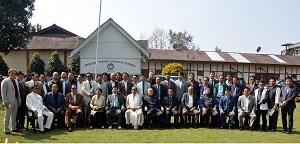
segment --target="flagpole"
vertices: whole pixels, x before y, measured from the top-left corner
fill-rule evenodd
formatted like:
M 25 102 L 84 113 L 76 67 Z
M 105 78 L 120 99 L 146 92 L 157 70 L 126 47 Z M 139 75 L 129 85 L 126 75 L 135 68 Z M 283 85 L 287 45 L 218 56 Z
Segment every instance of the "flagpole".
M 98 56 L 99 42 L 99 33 L 100 25 L 101 11 L 102 0 L 100 0 L 100 4 L 99 15 L 99 20 L 97 34 L 97 41 L 96 56 L 95 71 L 95 75 L 94 79 L 96 80 L 97 79 L 97 75 L 98 63 Z

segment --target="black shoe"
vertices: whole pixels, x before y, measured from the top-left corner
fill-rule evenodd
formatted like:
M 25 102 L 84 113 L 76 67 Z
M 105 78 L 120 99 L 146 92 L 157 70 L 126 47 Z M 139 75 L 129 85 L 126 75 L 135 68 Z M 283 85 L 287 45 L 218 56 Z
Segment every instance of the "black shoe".
M 13 130 L 10 132 L 22 132 L 22 130 L 20 129 L 16 129 L 18 130 Z
M 72 127 L 68 127 L 68 132 L 72 132 Z
M 287 131 L 286 134 L 291 134 L 291 131 Z
M 248 128 L 250 129 L 248 130 L 253 131 L 253 128 L 251 127 Z
M 138 125 L 137 129 L 140 130 L 142 129 L 142 126 Z
M 240 127 L 240 131 L 244 130 L 243 129 L 243 127 Z
M 220 129 L 224 129 L 223 125 L 222 127 L 221 125 Z
M 286 133 L 287 131 L 288 130 L 283 130 L 282 133 Z
M 276 130 L 272 129 L 269 131 L 273 132 Z
M 126 126 L 127 131 L 129 128 L 130 130 L 130 125 L 128 123 Z
M 152 126 L 148 126 L 149 131 L 151 128 L 152 130 Z
M 186 123 L 185 128 L 189 128 L 188 123 L 187 125 Z
M 45 133 L 46 132 L 50 132 L 50 129 L 46 128 L 44 128 Z
M 6 135 L 12 135 L 12 133 L 10 132 L 5 132 Z
M 45 131 L 40 131 L 40 133 L 45 134 Z

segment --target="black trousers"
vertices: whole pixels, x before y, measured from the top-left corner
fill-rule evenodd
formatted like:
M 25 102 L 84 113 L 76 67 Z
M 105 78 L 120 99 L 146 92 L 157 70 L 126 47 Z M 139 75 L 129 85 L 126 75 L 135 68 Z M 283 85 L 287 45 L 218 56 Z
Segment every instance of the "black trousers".
M 172 114 L 174 117 L 174 122 L 175 128 L 178 128 L 178 112 L 176 111 L 172 112 L 172 110 L 168 110 L 170 111 L 166 111 L 166 117 L 167 127 L 170 127 L 171 126 L 170 122 Z
M 274 112 L 271 117 L 270 115 L 269 118 L 269 129 L 268 127 L 269 130 L 274 129 L 272 130 L 276 131 L 278 119 L 278 110 L 274 111 Z
M 282 118 L 283 130 L 286 131 L 291 132 L 293 127 L 293 116 L 294 108 L 290 109 L 286 108 L 287 107 L 283 107 L 281 108 Z M 289 124 L 289 128 L 287 128 L 287 114 L 288 116 Z
M 27 109 L 27 107 L 25 103 L 26 102 L 21 102 L 21 106 L 19 108 L 18 106 L 17 117 L 17 128 L 19 129 L 23 129 L 24 127 L 25 117 L 25 113 Z
M 267 121 L 266 117 L 268 110 L 261 110 L 259 106 L 257 106 L 256 115 L 256 119 L 254 123 L 254 127 L 258 129 L 260 129 L 260 115 L 262 118 L 262 130 L 266 130 Z
M 105 125 L 104 120 L 105 122 L 105 112 L 97 112 L 93 115 L 90 115 L 90 125 L 94 127 L 99 128 L 100 126 L 104 126 Z

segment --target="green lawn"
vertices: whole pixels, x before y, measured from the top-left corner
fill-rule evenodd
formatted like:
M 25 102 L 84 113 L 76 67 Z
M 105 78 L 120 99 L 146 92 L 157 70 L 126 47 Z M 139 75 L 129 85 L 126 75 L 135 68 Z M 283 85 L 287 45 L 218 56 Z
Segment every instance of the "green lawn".
M 186 129 L 185 128 L 179 129 L 150 130 L 144 129 L 139 131 L 137 130 L 126 130 L 124 129 L 120 130 L 114 129 L 110 130 L 106 129 L 96 129 L 90 130 L 87 128 L 79 128 L 70 133 L 66 132 L 66 129 L 56 129 L 46 134 L 42 134 L 38 132 L 34 135 L 33 130 L 26 131 L 25 129 L 22 133 L 14 133 L 17 135 L 5 135 L 3 132 L 3 126 L 4 113 L 2 110 L 0 113 L 0 128 L 2 132 L 0 135 L 0 143 L 4 142 L 5 138 L 8 138 L 10 143 L 18 142 L 21 143 L 42 143 L 46 142 L 51 143 L 66 143 L 70 142 L 91 143 L 97 142 L 98 143 L 104 142 L 117 143 L 125 142 L 130 143 L 134 142 L 137 143 L 162 143 L 166 142 L 171 143 L 180 143 L 209 142 L 219 142 L 217 143 L 230 142 L 239 143 L 244 142 L 253 143 L 262 142 L 266 143 L 267 142 L 273 143 L 277 142 L 292 143 L 296 143 L 300 142 L 300 115 L 297 108 L 294 113 L 294 126 L 293 133 L 288 135 L 281 133 L 282 127 L 281 118 L 278 119 L 278 131 L 273 133 L 269 132 L 265 132 L 255 131 L 251 132 L 247 130 L 242 131 L 236 130 L 231 130 L 212 128 L 200 128 L 196 129 L 192 128 Z M 300 108 L 300 103 L 297 103 L 297 107 Z

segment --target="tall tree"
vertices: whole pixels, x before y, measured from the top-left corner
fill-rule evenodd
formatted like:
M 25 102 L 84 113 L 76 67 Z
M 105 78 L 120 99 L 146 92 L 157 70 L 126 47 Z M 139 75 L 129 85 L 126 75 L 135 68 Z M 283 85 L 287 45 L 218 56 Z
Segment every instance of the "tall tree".
M 45 62 L 41 59 L 39 54 L 36 52 L 35 52 L 32 57 L 31 61 L 28 66 L 29 73 L 34 72 L 38 73 L 39 74 L 44 74 L 45 70 Z
M 62 61 L 60 60 L 58 51 L 56 50 L 57 51 L 53 51 L 51 55 L 51 57 L 48 62 L 46 72 L 47 70 L 47 75 L 50 76 L 54 73 L 52 72 L 56 72 L 60 73 L 64 71 L 66 72 L 67 70 L 65 66 L 64 66 Z
M 34 9 L 34 4 L 35 0 L 0 0 L 0 52 L 7 54 L 13 49 L 27 48 L 25 47 L 32 36 L 33 32 L 35 32 L 35 28 L 33 27 L 29 21 L 29 20 L 32 16 L 32 12 Z
M 80 57 L 78 57 L 75 59 L 72 58 L 68 65 L 68 71 L 70 71 L 74 72 L 77 76 L 80 72 Z
M 0 75 L 5 75 L 5 77 L 8 73 L 9 68 L 5 61 L 4 60 L 2 56 L 0 56 Z
M 175 43 L 179 44 L 178 45 L 178 49 L 185 50 L 191 49 L 193 46 L 193 36 L 186 31 L 186 30 L 182 32 L 178 32 L 178 33 L 174 31 L 173 32 L 170 28 L 169 33 L 169 44 L 172 45 Z
M 149 48 L 158 49 L 163 49 L 167 48 L 168 40 L 168 33 L 166 32 L 161 28 L 159 29 L 160 28 L 155 28 L 150 37 L 149 38 Z

